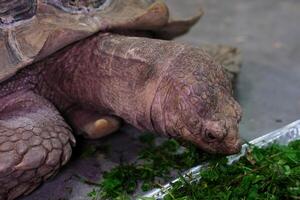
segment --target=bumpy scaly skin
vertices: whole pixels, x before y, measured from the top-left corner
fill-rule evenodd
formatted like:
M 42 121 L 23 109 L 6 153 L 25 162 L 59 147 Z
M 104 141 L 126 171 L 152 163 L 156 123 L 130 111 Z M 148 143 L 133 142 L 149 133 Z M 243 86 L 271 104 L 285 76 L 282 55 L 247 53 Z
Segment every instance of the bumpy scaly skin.
M 136 37 L 130 37 L 108 34 L 99 34 L 62 51 L 46 61 L 37 65 L 42 69 L 41 78 L 49 86 L 42 95 L 56 96 L 61 93 L 59 106 L 63 96 L 71 104 L 78 103 L 107 114 L 119 116 L 129 123 L 143 130 L 155 131 L 164 134 L 189 140 L 197 144 L 204 150 L 228 154 L 237 152 L 239 148 L 238 123 L 241 117 L 241 109 L 232 96 L 231 84 L 222 67 L 213 62 L 211 58 L 200 49 L 179 43 Z M 43 83 L 38 86 L 44 88 Z
M 0 100 L 1 109 L 0 120 L 0 199 L 14 199 L 20 195 L 28 193 L 36 188 L 40 183 L 48 178 L 58 171 L 58 169 L 68 161 L 71 155 L 71 150 L 70 141 L 75 142 L 69 127 L 53 106 L 46 100 L 29 91 L 22 91 L 7 95 Z
M 59 111 L 67 115 L 70 108 L 78 106 L 87 110 L 93 110 L 100 114 L 117 116 L 140 129 L 158 132 L 174 137 L 186 139 L 193 142 L 206 151 L 229 154 L 237 152 L 240 147 L 238 136 L 238 122 L 241 116 L 240 108 L 233 98 L 230 83 L 221 66 L 214 63 L 209 56 L 200 49 L 172 42 L 135 37 L 128 37 L 110 34 L 99 34 L 66 48 L 43 61 L 28 67 L 0 85 L 1 116 L 0 127 L 0 184 L 4 186 L 0 188 L 0 199 L 13 199 L 18 196 L 30 192 L 44 180 L 53 174 L 67 161 L 71 154 L 70 141 L 74 141 L 68 127 L 62 118 L 51 104 L 55 105 Z

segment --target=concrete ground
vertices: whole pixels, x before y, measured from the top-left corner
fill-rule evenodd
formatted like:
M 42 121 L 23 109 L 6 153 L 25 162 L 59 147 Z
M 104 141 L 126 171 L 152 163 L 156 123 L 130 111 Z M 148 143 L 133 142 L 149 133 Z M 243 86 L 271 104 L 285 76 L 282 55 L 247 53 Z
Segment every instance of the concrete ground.
M 241 48 L 243 56 L 243 66 L 237 86 L 238 99 L 244 109 L 244 115 L 240 130 L 242 136 L 247 139 L 251 139 L 287 124 L 300 118 L 300 1 L 296 0 L 250 0 L 203 0 L 199 2 L 204 6 L 205 15 L 199 24 L 197 24 L 191 32 L 178 40 L 196 45 L 206 43 L 218 43 L 234 45 Z M 79 175 L 95 181 L 100 178 L 101 173 L 117 163 L 121 158 L 126 161 L 134 160 L 137 152 L 141 147 L 137 139 L 138 133 L 130 128 L 125 128 L 118 133 L 99 141 L 90 142 L 78 140 L 79 146 L 75 148 L 74 156 L 69 164 L 55 177 L 23 200 L 61 200 L 65 199 L 76 200 L 82 200 L 89 199 L 86 195 L 92 187 L 81 182 L 77 177 Z M 197 0 L 177 1 L 173 3 L 187 14 L 189 6 L 195 7 Z M 87 146 L 93 145 L 99 150 L 93 157 L 81 156 L 82 149 L 87 150 Z M 108 144 L 111 148 L 110 153 L 105 153 L 103 149 Z

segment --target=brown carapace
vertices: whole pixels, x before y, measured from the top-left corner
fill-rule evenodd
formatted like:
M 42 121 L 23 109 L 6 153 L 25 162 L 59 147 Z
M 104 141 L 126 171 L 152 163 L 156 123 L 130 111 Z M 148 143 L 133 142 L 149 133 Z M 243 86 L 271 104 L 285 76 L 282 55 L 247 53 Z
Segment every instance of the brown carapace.
M 240 151 L 240 142 L 238 132 L 238 123 L 241 118 L 241 108 L 232 96 L 232 86 L 224 68 L 204 51 L 200 48 L 161 39 L 170 39 L 185 33 L 202 15 L 201 11 L 197 12 L 194 17 L 179 20 L 162 0 L 92 0 L 88 1 L 74 0 L 0 0 L 0 154 L 0 200 L 13 199 L 30 193 L 45 180 L 53 175 L 69 160 L 75 140 L 71 131 L 82 132 L 86 138 L 99 138 L 118 130 L 121 119 L 142 130 L 146 130 L 193 142 L 203 150 L 214 153 L 231 154 Z

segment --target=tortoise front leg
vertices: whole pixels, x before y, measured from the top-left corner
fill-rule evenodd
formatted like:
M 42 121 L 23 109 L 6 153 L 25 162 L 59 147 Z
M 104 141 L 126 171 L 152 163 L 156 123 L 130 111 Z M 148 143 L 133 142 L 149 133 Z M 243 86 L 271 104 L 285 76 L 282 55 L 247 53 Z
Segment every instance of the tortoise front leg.
M 43 98 L 30 91 L 23 91 L 11 94 L 5 97 L 0 100 L 0 165 L 0 200 L 14 199 L 19 196 L 28 194 L 32 191 L 44 181 L 56 173 L 61 166 L 65 165 L 71 155 L 71 146 L 75 141 L 70 129 L 53 105 Z

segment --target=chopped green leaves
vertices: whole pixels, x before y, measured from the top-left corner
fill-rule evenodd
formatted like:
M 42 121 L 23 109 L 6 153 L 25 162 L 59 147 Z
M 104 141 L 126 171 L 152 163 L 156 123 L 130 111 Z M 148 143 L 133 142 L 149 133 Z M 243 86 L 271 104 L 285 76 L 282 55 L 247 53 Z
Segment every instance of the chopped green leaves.
M 154 137 L 150 135 L 144 135 L 139 139 L 145 144 L 145 148 L 140 152 L 138 160 L 132 164 L 122 164 L 105 173 L 99 187 L 90 192 L 88 195 L 92 200 L 105 199 L 113 199 L 126 200 L 131 199 L 129 196 L 138 190 L 147 191 L 155 187 L 161 187 L 165 180 L 169 180 L 174 171 L 179 174 L 184 171 L 204 161 L 210 160 L 208 168 L 200 173 L 199 181 L 190 182 L 187 178 L 180 176 L 180 181 L 173 184 L 173 188 L 168 192 L 163 200 L 187 200 L 210 199 L 226 199 L 230 200 L 241 199 L 299 199 L 300 195 L 300 141 L 291 142 L 288 146 L 281 146 L 277 144 L 273 144 L 266 148 L 262 149 L 252 146 L 246 155 L 237 162 L 227 166 L 227 157 L 215 156 L 198 152 L 196 147 L 190 144 L 182 144 L 186 147 L 181 146 L 180 143 L 173 139 L 162 142 L 158 145 Z M 138 198 L 141 200 L 155 200 L 152 198 Z
M 138 160 L 132 164 L 122 164 L 105 173 L 101 182 L 99 188 L 92 190 L 88 195 L 92 200 L 105 199 L 126 199 L 127 194 L 131 194 L 138 190 L 147 191 L 155 187 L 159 187 L 171 178 L 171 172 L 181 172 L 198 164 L 202 158 L 202 156 L 195 147 L 189 144 L 185 147 L 181 146 L 177 141 L 172 139 L 164 141 L 157 145 L 156 146 L 157 141 L 153 135 L 148 134 L 141 136 L 140 140 L 145 146 L 139 154 Z
M 193 184 L 189 184 L 188 181 L 180 181 L 180 183 L 176 183 L 173 188 L 163 200 L 172 200 L 187 199 L 191 200 L 206 199 L 262 199 L 299 199 L 300 195 L 300 178 L 299 174 L 300 160 L 300 141 L 296 141 L 287 146 L 283 146 L 276 144 L 271 145 L 265 149 L 261 149 L 253 146 L 246 156 L 241 158 L 239 161 L 229 166 L 224 163 L 213 163 L 205 170 L 200 173 L 201 179 L 197 182 Z

